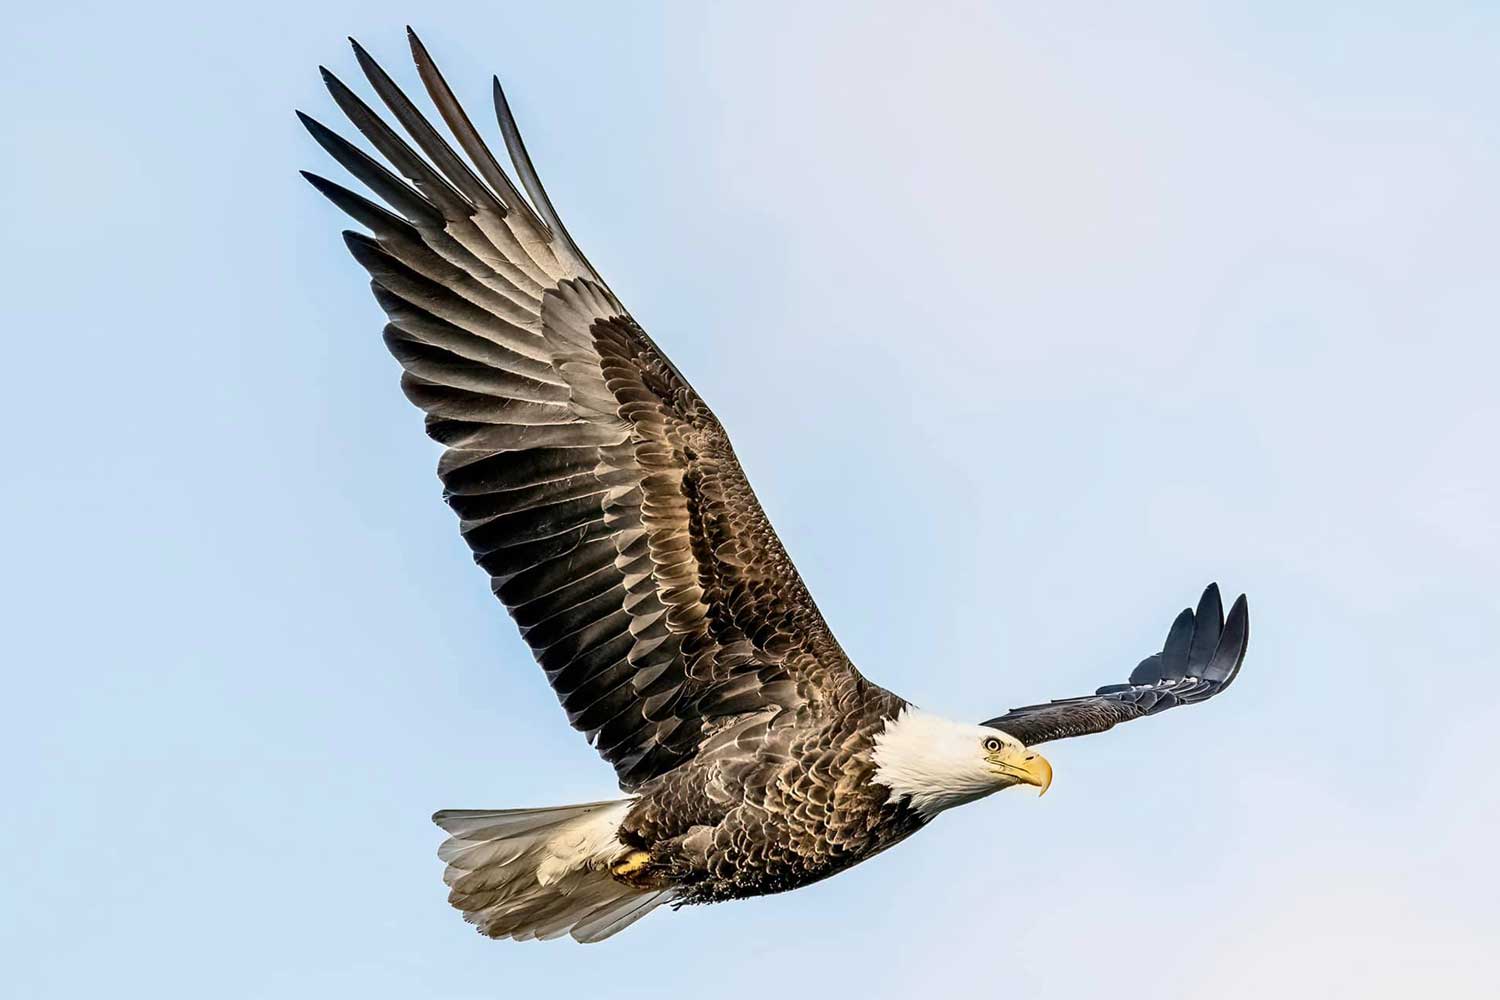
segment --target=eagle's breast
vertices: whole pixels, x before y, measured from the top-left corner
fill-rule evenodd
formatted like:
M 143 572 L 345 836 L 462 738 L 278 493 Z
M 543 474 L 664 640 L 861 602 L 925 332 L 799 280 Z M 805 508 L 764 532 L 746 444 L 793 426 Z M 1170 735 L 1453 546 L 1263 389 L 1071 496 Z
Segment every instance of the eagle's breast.
M 904 702 L 876 689 L 866 703 L 836 715 L 791 727 L 782 740 L 763 743 L 754 758 L 725 767 L 722 762 L 695 761 L 646 788 L 626 824 L 626 834 L 672 869 L 680 903 L 702 903 L 786 891 L 829 877 L 903 840 L 926 822 L 903 801 L 893 800 L 889 788 L 875 782 L 874 739 Z

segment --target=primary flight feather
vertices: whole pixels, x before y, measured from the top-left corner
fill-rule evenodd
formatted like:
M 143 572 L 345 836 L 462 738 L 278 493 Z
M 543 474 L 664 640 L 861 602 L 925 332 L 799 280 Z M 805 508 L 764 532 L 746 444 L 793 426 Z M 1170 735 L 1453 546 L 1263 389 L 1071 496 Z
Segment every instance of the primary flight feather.
M 630 316 L 570 237 L 536 174 L 497 79 L 493 105 L 518 188 L 449 89 L 420 41 L 409 35 L 416 70 L 462 156 L 356 42 L 355 57 L 375 93 L 410 141 L 326 69 L 323 78 L 340 109 L 389 164 L 389 168 L 313 119 L 300 116 L 316 141 L 388 208 L 313 173 L 307 180 L 370 232 L 344 234 L 387 316 L 384 341 L 403 368 L 402 389 L 426 414 L 426 432 L 444 447 L 438 471 L 464 537 L 543 668 L 570 721 L 613 767 L 627 798 L 532 810 L 441 811 L 433 818 L 450 836 L 440 849 L 452 904 L 491 937 L 605 939 L 664 903 L 707 903 L 793 889 L 835 874 L 904 839 L 944 810 L 1021 783 L 1047 789 L 1052 767 L 1032 747 L 1209 698 L 1231 684 L 1245 656 L 1249 622 L 1243 595 L 1224 617 L 1216 585 L 1174 621 L 1162 651 L 1144 660 L 1127 679 L 1086 696 L 1021 708 L 974 726 L 925 713 L 863 677 L 840 648 L 766 518 L 717 419 L 668 358 Z

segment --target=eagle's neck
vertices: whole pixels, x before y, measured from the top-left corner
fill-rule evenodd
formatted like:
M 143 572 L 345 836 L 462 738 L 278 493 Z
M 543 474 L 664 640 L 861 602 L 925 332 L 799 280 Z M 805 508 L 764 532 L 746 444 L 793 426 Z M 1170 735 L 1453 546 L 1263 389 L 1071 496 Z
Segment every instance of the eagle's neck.
M 986 763 L 981 750 L 984 732 L 979 727 L 960 723 L 908 706 L 886 722 L 884 730 L 875 736 L 871 758 L 876 767 L 870 781 L 890 788 L 889 801 L 903 799 L 927 821 L 946 809 L 981 798 L 1004 787 Z

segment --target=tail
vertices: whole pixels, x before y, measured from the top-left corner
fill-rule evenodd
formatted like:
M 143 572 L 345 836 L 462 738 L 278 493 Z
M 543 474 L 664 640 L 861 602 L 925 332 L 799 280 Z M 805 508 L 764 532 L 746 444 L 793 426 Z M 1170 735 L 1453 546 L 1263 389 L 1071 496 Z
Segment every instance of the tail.
M 492 938 L 551 939 L 568 932 L 579 942 L 592 943 L 612 936 L 672 897 L 670 890 L 641 890 L 614 879 L 610 868 L 632 852 L 618 838 L 618 829 L 632 803 L 629 799 L 536 809 L 496 810 L 442 810 L 432 820 L 450 835 L 437 852 L 447 864 L 444 879 L 451 889 L 449 900 L 483 934 Z

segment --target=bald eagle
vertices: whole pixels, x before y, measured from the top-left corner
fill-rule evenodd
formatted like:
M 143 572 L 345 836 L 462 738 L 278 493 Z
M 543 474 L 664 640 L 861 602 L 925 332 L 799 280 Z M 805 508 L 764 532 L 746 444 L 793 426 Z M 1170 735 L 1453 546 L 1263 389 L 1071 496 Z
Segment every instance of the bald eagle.
M 463 534 L 576 728 L 615 770 L 624 799 L 537 809 L 439 811 L 433 819 L 449 836 L 439 849 L 452 904 L 490 938 L 605 940 L 659 906 L 707 903 L 791 890 L 836 874 L 912 835 L 943 811 L 1019 784 L 1047 790 L 1053 770 L 1035 746 L 1210 698 L 1233 682 L 1246 652 L 1249 619 L 1243 595 L 1224 617 L 1216 585 L 1174 620 L 1161 651 L 1141 662 L 1125 682 L 969 725 L 927 713 L 863 677 L 841 649 L 760 507 L 719 421 L 681 373 L 624 308 L 569 235 L 538 179 L 497 78 L 493 95 L 501 135 L 520 187 L 511 180 L 413 33 L 409 39 L 418 74 L 462 156 L 356 42 L 354 54 L 370 86 L 411 141 L 325 69 L 322 76 L 337 105 L 395 172 L 328 128 L 298 112 L 315 141 L 386 205 L 309 172 L 306 179 L 369 232 L 344 234 L 387 317 L 383 340 L 403 369 L 401 388 L 426 415 L 426 432 L 444 447 L 437 470 Z

